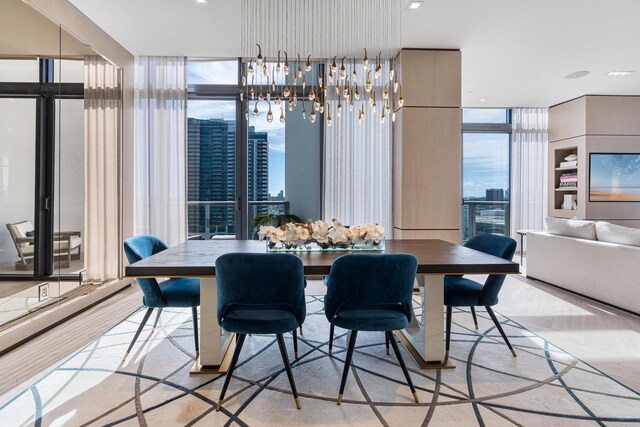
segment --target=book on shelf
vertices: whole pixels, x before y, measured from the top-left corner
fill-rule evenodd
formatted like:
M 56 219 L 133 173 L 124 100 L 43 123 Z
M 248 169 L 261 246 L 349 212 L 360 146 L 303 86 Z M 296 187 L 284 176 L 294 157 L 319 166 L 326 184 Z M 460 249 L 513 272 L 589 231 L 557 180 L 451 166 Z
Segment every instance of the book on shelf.
M 576 167 L 577 167 L 577 161 L 563 161 L 565 162 L 561 162 L 559 167 L 563 168 Z
M 562 182 L 562 180 L 559 184 L 559 188 L 577 188 L 577 182 Z

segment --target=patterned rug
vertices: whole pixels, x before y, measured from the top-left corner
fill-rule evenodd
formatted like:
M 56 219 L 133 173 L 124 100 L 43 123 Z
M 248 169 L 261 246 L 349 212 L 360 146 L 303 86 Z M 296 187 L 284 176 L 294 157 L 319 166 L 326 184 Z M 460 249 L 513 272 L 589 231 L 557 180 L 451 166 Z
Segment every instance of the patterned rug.
M 394 355 L 386 355 L 383 333 L 360 333 L 342 405 L 337 407 L 336 401 L 346 348 L 346 331 L 337 328 L 333 359 L 327 356 L 329 326 L 323 314 L 323 296 L 307 296 L 308 316 L 299 340 L 299 360 L 294 362 L 291 335 L 286 336 L 288 350 L 302 405 L 302 410 L 296 410 L 274 336 L 248 336 L 221 412 L 214 411 L 224 377 L 220 375 L 188 375 L 194 357 L 191 310 L 163 310 L 158 328 L 146 327 L 126 363 L 121 365 L 121 359 L 144 313 L 142 309 L 52 369 L 43 373 L 27 388 L 15 390 L 0 397 L 0 426 L 125 425 L 157 426 L 234 425 L 384 425 L 413 426 L 425 425 L 486 426 L 551 426 L 626 425 L 640 423 L 640 394 L 532 333 L 516 322 L 497 314 L 519 355 L 513 358 L 485 311 L 478 311 L 480 327 L 476 332 L 470 313 L 463 310 L 454 311 L 451 355 L 456 369 L 423 372 L 401 347 L 422 403 L 415 404 Z

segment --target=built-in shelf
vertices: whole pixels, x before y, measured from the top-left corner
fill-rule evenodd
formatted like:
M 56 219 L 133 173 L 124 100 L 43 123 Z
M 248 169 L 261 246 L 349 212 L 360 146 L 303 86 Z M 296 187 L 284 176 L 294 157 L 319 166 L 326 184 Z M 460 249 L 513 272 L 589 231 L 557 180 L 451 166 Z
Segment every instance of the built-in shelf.
M 574 167 L 556 167 L 555 170 L 559 171 L 572 170 L 576 170 L 579 168 L 576 166 L 572 166 Z
M 570 191 L 577 191 L 578 188 L 576 187 L 567 187 L 563 188 L 556 188 L 555 191 L 563 192 Z

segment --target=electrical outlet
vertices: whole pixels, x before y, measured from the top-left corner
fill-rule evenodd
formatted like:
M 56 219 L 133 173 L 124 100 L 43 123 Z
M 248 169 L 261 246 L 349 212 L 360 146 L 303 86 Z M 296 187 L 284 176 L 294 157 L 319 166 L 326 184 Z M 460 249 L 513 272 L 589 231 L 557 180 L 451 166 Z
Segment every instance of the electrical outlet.
M 44 283 L 38 286 L 38 290 L 39 302 L 41 302 L 49 298 L 49 285 L 48 283 Z

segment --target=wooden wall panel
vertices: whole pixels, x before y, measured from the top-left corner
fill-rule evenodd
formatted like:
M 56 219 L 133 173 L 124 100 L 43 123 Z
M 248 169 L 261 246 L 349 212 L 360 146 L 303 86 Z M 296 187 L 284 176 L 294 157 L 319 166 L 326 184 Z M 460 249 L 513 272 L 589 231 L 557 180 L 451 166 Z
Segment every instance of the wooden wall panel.
M 400 198 L 401 213 L 394 221 L 397 227 L 404 229 L 456 229 L 460 227 L 461 210 L 460 206 L 461 194 L 461 110 L 449 108 L 404 108 L 402 114 L 402 152 L 395 155 L 401 156 L 402 168 L 400 172 L 402 187 Z
M 394 239 L 439 239 L 458 244 L 461 242 L 461 231 L 459 230 L 406 230 L 394 229 Z
M 586 133 L 586 98 L 585 96 L 554 106 L 550 108 L 548 124 L 549 128 L 549 142 L 557 141 L 583 135 Z
M 586 133 L 589 135 L 640 135 L 640 97 L 636 96 L 586 96 Z
M 443 51 L 410 49 L 401 51 L 398 57 L 397 67 L 403 88 L 404 106 L 398 110 L 393 132 L 394 177 L 393 186 L 394 238 L 437 238 L 459 243 L 461 223 L 461 85 L 461 55 L 459 51 Z
M 461 51 L 414 50 L 402 50 L 399 56 L 399 73 L 405 107 L 423 106 L 436 107 L 460 107 L 461 103 Z

